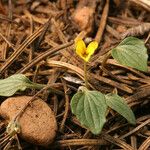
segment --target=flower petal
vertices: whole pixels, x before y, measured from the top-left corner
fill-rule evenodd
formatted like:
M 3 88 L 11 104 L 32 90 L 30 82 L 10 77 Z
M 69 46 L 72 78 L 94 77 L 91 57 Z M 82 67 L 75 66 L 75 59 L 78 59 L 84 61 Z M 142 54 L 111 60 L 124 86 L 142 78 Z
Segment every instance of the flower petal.
M 98 46 L 98 42 L 94 41 L 90 43 L 87 47 L 86 53 L 91 56 L 92 55 L 93 55 Z
M 85 55 L 86 51 L 86 46 L 83 40 L 80 39 L 76 41 L 75 44 L 76 52 L 79 56 L 83 56 L 84 53 Z

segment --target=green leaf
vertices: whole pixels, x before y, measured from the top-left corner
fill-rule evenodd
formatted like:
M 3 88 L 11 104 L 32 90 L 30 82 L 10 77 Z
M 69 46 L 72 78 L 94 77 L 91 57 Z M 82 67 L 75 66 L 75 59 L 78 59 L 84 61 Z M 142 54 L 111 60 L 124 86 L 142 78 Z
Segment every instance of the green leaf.
M 71 102 L 71 107 L 72 113 L 76 115 L 77 119 L 79 120 L 81 124 L 90 129 L 90 131 L 94 134 L 99 134 L 101 131 L 105 122 L 106 122 L 106 113 L 107 107 L 105 97 L 102 93 L 95 91 L 90 91 L 84 88 L 83 90 L 78 92 L 72 97 Z
M 5 79 L 1 79 L 0 82 L 0 96 L 11 96 L 16 92 L 19 90 L 24 91 L 27 87 L 32 85 L 32 83 L 25 75 L 21 74 L 16 74 L 14 75 L 13 75 Z
M 116 59 L 120 64 L 131 67 L 137 69 L 141 71 L 146 71 L 148 70 L 148 66 L 147 63 L 148 57 L 147 50 L 144 44 L 144 42 L 137 38 L 133 37 L 128 37 L 122 41 L 116 48 L 112 49 L 112 51 L 111 53 L 114 59 Z
M 136 123 L 136 120 L 134 115 L 131 109 L 125 102 L 125 100 L 116 94 L 107 94 L 106 97 L 106 102 L 108 106 L 120 114 L 125 118 L 127 119 L 129 123 L 134 124 Z

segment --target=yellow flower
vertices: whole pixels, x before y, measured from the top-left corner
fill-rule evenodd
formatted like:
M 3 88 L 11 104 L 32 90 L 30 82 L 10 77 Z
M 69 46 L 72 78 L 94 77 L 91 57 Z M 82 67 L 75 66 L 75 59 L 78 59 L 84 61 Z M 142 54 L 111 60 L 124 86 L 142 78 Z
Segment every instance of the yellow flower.
M 86 46 L 83 40 L 79 39 L 75 41 L 75 46 L 76 52 L 84 61 L 88 62 L 91 56 L 92 55 L 93 55 L 98 46 L 98 43 L 96 41 L 92 41 L 86 48 Z

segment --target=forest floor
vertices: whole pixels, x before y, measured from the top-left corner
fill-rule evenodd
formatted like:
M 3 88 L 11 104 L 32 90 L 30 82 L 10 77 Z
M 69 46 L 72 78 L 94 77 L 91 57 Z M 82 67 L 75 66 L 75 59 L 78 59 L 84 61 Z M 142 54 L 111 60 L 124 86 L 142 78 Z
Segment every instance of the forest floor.
M 125 38 L 131 36 L 136 37 L 144 41 L 148 55 L 150 51 L 150 0 L 128 0 L 124 1 L 120 0 L 87 0 L 83 1 L 73 0 L 21 0 L 17 1 L 11 0 L 6 1 L 0 0 L 0 68 L 1 80 L 17 73 L 23 74 L 33 82 L 49 85 L 64 94 L 49 93 L 44 89 L 38 96 L 48 104 L 55 114 L 58 128 L 53 143 L 46 148 L 39 146 L 34 143 L 21 138 L 21 136 L 16 135 L 12 138 L 7 138 L 5 130 L 7 123 L 1 116 L 0 121 L 0 149 L 18 149 L 29 150 L 52 149 L 89 150 L 96 150 L 100 149 L 105 150 L 115 150 L 119 149 L 130 150 L 150 150 L 150 66 L 147 72 L 139 71 L 133 68 L 121 65 L 110 56 L 104 66 L 103 61 L 107 53 L 119 44 Z M 70 106 L 70 100 L 77 90 L 84 82 L 84 65 L 83 61 L 76 53 L 73 42 L 77 36 L 81 37 L 87 44 L 93 40 L 98 41 L 98 47 L 87 64 L 88 80 L 91 90 L 96 90 L 106 94 L 115 91 L 122 97 L 133 111 L 136 118 L 136 125 L 129 124 L 126 119 L 119 115 L 113 110 L 109 110 L 107 116 L 107 120 L 100 134 L 96 135 L 92 134 L 87 128 L 80 124 L 77 118 L 72 114 Z M 29 89 L 22 92 L 20 91 L 15 94 L 15 96 L 34 96 L 39 90 Z M 1 103 L 5 101 L 6 97 L 1 96 Z M 148 58 L 148 65 L 150 64 Z

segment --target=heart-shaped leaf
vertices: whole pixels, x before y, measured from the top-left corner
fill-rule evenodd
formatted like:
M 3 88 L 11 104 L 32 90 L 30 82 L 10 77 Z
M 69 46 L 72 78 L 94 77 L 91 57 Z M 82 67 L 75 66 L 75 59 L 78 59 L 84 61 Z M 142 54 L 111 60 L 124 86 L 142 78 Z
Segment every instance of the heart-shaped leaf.
M 71 103 L 71 107 L 72 113 L 76 115 L 77 119 L 79 120 L 81 124 L 90 129 L 90 131 L 94 134 L 99 134 L 101 131 L 105 122 L 106 122 L 106 113 L 107 107 L 105 97 L 102 93 L 95 91 L 90 91 L 84 88 L 82 91 L 77 92 L 72 98 Z
M 117 112 L 121 115 L 128 120 L 129 123 L 134 124 L 135 124 L 136 120 L 135 121 L 135 117 L 131 109 L 125 102 L 125 100 L 116 94 L 108 94 L 104 97 L 106 97 L 106 102 L 108 106 Z
M 31 84 L 33 83 L 24 75 L 22 74 L 16 74 L 14 75 L 13 75 L 5 79 L 1 79 L 0 82 L 0 96 L 10 96 L 12 95 L 19 90 L 23 91 Z
M 112 51 L 111 53 L 114 59 L 116 59 L 120 64 L 131 67 L 137 69 L 141 71 L 146 71 L 148 70 L 147 63 L 148 56 L 146 46 L 145 48 L 144 42 L 137 38 L 133 37 L 128 37 L 122 41 L 116 48 L 112 49 Z

